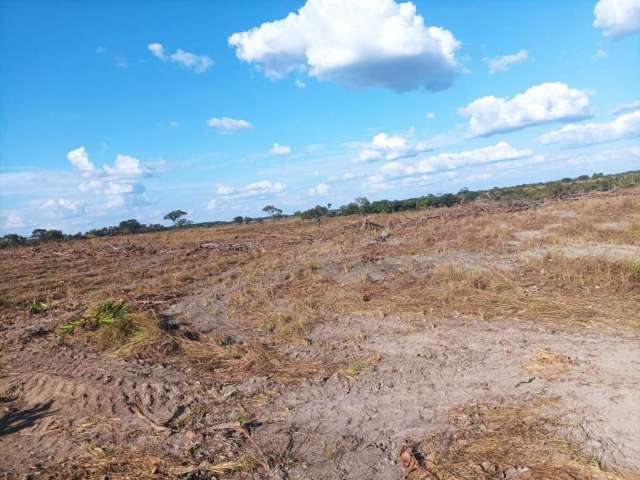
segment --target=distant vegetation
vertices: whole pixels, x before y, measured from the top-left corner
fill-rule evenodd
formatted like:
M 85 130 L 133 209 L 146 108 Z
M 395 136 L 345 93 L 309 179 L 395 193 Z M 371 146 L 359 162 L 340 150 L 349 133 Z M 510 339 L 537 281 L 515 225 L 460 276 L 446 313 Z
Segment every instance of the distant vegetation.
M 565 198 L 579 195 L 594 191 L 606 191 L 640 185 L 640 170 L 622 173 L 607 175 L 598 172 L 591 175 L 582 175 L 576 178 L 566 178 L 556 181 L 474 191 L 465 188 L 456 193 L 447 193 L 439 195 L 429 195 L 401 200 L 384 200 L 370 201 L 365 197 L 361 197 L 348 204 L 332 210 L 330 203 L 325 206 L 318 205 L 305 211 L 297 211 L 292 215 L 305 219 L 314 219 L 319 221 L 322 217 L 331 216 L 362 215 L 447 207 L 472 202 L 477 199 L 506 202 L 528 200 L 542 200 L 552 198 Z M 0 248 L 36 244 L 49 241 L 60 241 L 171 230 L 178 228 L 189 228 L 208 227 L 233 223 L 237 224 L 259 222 L 264 219 L 237 216 L 230 222 L 223 221 L 195 223 L 184 218 L 188 213 L 179 209 L 166 214 L 163 219 L 173 221 L 173 226 L 169 227 L 159 224 L 142 224 L 135 219 L 123 220 L 119 225 L 90 230 L 86 233 L 66 234 L 59 230 L 35 229 L 30 237 L 13 234 L 4 235 L 0 240 Z M 285 217 L 282 210 L 272 205 L 268 205 L 261 209 L 274 220 Z

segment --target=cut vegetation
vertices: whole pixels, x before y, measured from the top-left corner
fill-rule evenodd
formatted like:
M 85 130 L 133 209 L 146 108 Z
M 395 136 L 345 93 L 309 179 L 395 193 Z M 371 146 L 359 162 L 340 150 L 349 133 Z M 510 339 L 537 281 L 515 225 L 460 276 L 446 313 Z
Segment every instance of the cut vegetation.
M 545 201 L 514 201 L 505 189 L 448 207 L 333 217 L 284 218 L 276 221 L 77 240 L 42 242 L 0 250 L 0 326 L 1 370 L 0 469 L 6 478 L 150 478 L 431 479 L 640 479 L 640 253 L 640 190 L 632 188 L 583 194 L 572 190 Z M 605 182 L 600 176 L 580 182 Z

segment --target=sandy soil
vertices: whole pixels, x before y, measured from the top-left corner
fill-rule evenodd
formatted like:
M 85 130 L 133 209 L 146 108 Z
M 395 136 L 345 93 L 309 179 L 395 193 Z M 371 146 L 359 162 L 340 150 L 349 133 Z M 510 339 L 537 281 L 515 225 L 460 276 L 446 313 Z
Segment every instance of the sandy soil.
M 640 196 L 633 192 L 625 196 L 599 196 L 572 203 L 555 202 L 535 210 L 513 213 L 452 210 L 451 216 L 424 221 L 420 214 L 387 216 L 378 220 L 385 230 L 364 231 L 350 218 L 332 219 L 325 224 L 291 223 L 288 230 L 273 224 L 48 245 L 0 253 L 4 278 L 0 286 L 0 478 L 155 479 L 267 478 L 312 479 L 425 479 L 640 478 L 640 269 Z M 142 321 L 139 332 L 114 349 L 99 343 L 99 332 L 79 329 L 74 335 L 60 336 L 60 327 L 81 318 L 103 298 L 123 298 Z M 513 423 L 520 448 L 494 455 L 478 442 L 514 442 L 501 421 Z M 52 305 L 41 313 L 28 313 L 27 304 L 38 293 Z M 418 460 L 407 470 L 398 455 L 409 447 Z M 564 475 L 544 474 L 550 454 Z M 426 471 L 430 461 L 449 472 L 436 475 Z M 499 420 L 503 408 L 518 412 L 514 419 Z M 615 225 L 606 223 L 612 210 L 619 212 Z
M 640 388 L 640 338 L 636 332 L 574 332 L 510 322 L 486 322 L 475 320 L 444 321 L 434 325 L 426 325 L 417 319 L 373 318 L 349 318 L 340 320 L 340 328 L 328 324 L 313 332 L 312 342 L 334 344 L 338 356 L 365 358 L 361 372 L 352 379 L 337 375 L 326 380 L 302 385 L 278 398 L 264 413 L 278 412 L 258 434 L 265 443 L 278 439 L 283 444 L 290 434 L 300 443 L 298 463 L 290 478 L 397 479 L 404 474 L 397 455 L 402 444 L 420 439 L 446 426 L 443 421 L 454 407 L 472 402 L 492 404 L 517 401 L 527 402 L 533 397 L 562 398 L 557 407 L 564 411 L 568 430 L 586 427 L 593 455 L 602 463 L 614 466 L 640 466 Z M 566 363 L 557 364 L 549 354 L 566 355 Z

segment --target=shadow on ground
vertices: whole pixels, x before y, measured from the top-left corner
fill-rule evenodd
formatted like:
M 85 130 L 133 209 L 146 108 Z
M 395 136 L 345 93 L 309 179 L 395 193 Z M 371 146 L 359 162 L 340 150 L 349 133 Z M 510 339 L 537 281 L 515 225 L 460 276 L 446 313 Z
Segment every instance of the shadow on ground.
M 11 411 L 0 418 L 0 437 L 18 432 L 23 429 L 33 427 L 39 420 L 54 413 L 51 409 L 53 401 L 47 401 L 49 402 L 39 403 L 24 409 Z

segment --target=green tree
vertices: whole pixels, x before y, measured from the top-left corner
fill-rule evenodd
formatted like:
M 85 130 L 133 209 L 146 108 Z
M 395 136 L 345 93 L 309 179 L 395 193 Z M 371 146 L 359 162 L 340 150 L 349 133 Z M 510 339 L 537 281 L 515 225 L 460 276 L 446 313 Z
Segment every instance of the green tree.
M 262 211 L 266 213 L 271 216 L 272 216 L 273 221 L 275 221 L 277 217 L 281 216 L 283 212 L 282 209 L 280 209 L 270 204 L 263 207 Z
M 184 216 L 189 214 L 186 212 L 178 209 L 170 212 L 163 217 L 164 220 L 169 220 L 173 222 L 175 227 L 181 226 L 179 223 L 179 219 Z
M 359 197 L 355 199 L 355 203 L 359 206 L 360 213 L 365 214 L 370 212 L 370 203 L 367 197 Z
M 128 233 L 132 234 L 141 231 L 144 227 L 135 219 L 125 220 L 120 222 L 118 226 L 118 230 L 122 233 Z
M 314 219 L 320 222 L 321 217 L 326 216 L 329 214 L 328 208 L 320 205 L 316 205 L 315 207 L 302 212 L 300 217 L 303 219 Z

